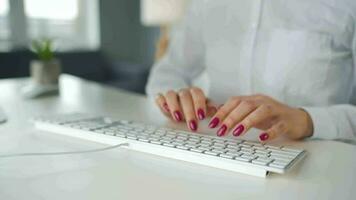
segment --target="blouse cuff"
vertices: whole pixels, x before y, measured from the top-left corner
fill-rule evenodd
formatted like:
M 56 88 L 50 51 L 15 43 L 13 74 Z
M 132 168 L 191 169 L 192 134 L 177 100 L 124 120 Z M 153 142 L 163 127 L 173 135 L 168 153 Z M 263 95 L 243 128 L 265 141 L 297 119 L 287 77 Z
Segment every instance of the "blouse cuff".
M 330 115 L 326 108 L 312 107 L 302 107 L 304 110 L 308 112 L 312 120 L 314 129 L 313 134 L 311 138 L 326 139 L 333 139 L 337 138 L 337 129 L 336 124 L 332 117 Z

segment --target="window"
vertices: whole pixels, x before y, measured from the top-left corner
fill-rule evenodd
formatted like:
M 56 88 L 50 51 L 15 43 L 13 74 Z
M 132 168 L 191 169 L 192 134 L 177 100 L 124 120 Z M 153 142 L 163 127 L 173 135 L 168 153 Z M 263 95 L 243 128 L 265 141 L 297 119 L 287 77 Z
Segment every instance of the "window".
M 2 17 L 7 15 L 9 7 L 8 2 L 8 0 L 0 0 L 0 16 Z
M 10 30 L 8 26 L 8 20 L 9 4 L 8 0 L 0 0 L 0 49 L 7 49 L 9 44 L 9 40 Z
M 19 46 L 26 46 L 34 39 L 49 38 L 53 39 L 58 49 L 59 50 L 88 49 L 95 49 L 99 47 L 99 27 L 98 0 L 22 0 L 20 6 L 12 2 L 11 6 L 7 5 L 9 0 L 0 0 L 0 35 L 2 28 L 2 22 L 6 26 L 5 22 L 1 20 L 2 13 L 10 12 L 9 16 L 15 18 L 11 22 L 11 30 L 17 33 L 10 37 L 19 37 L 17 38 L 11 38 L 7 37 L 7 41 L 21 41 L 27 44 L 15 44 Z M 23 26 L 18 25 L 16 24 L 23 24 Z M 22 27 L 26 25 L 26 29 Z M 26 32 L 21 35 L 19 33 Z M 0 41 L 0 46 L 3 41 Z
M 76 19 L 78 15 L 78 0 L 49 0 L 51 1 L 45 0 L 25 0 L 25 10 L 26 16 L 30 19 L 37 19 L 65 21 L 71 21 Z

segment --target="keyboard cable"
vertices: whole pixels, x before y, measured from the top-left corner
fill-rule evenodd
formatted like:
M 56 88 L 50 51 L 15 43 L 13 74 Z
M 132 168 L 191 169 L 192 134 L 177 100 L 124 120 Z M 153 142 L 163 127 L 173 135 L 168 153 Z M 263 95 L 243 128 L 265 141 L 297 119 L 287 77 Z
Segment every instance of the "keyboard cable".
M 24 153 L 6 154 L 0 154 L 0 158 L 10 158 L 21 157 L 40 156 L 48 156 L 65 155 L 82 154 L 89 153 L 93 153 L 105 151 L 110 150 L 121 147 L 125 146 L 129 146 L 129 143 L 121 143 L 119 144 L 103 148 L 94 149 L 88 150 L 75 151 L 61 152 L 46 152 L 40 153 L 42 152 L 36 153 Z

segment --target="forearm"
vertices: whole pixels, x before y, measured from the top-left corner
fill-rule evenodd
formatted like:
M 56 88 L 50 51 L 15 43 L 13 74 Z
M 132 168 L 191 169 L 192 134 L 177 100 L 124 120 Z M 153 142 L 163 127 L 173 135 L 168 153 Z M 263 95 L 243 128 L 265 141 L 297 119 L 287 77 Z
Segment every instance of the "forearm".
M 348 139 L 355 140 L 356 136 L 356 107 L 352 105 L 334 105 L 336 106 L 324 107 L 307 107 L 303 108 L 309 113 L 313 123 L 313 138 L 330 139 Z
M 146 88 L 147 95 L 151 96 L 161 92 L 164 92 L 170 90 L 176 90 L 178 89 L 187 87 L 190 83 L 189 79 L 186 78 L 183 73 L 175 69 L 174 64 L 169 61 L 166 57 L 164 57 L 157 63 L 155 65 L 151 71 L 151 72 Z

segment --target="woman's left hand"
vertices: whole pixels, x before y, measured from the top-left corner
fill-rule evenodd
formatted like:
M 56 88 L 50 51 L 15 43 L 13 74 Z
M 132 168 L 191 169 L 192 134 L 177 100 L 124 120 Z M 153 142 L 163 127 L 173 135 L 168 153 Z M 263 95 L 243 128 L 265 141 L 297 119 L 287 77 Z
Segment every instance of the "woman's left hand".
M 216 113 L 210 122 L 209 127 L 214 128 L 220 125 L 220 127 L 217 132 L 217 136 L 225 136 L 231 129 L 234 136 L 242 136 L 252 127 L 260 129 L 264 131 L 259 136 L 260 142 L 266 142 L 275 138 L 283 134 L 292 139 L 302 139 L 312 135 L 313 129 L 312 121 L 309 115 L 306 111 L 283 104 L 265 95 L 254 95 L 250 96 L 238 96 L 230 98 Z

